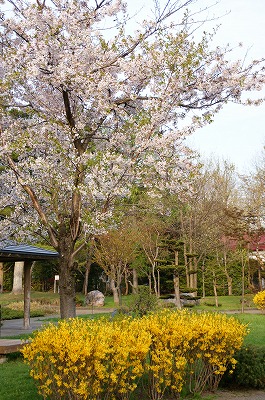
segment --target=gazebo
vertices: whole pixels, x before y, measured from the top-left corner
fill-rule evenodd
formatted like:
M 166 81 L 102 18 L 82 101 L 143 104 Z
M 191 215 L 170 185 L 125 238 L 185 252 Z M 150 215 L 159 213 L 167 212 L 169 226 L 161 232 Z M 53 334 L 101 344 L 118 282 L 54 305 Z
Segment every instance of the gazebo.
M 54 259 L 59 257 L 59 253 L 55 251 L 46 250 L 38 247 L 27 245 L 8 245 L 0 249 L 0 262 L 9 262 L 24 261 L 24 321 L 23 325 L 24 329 L 28 329 L 30 326 L 30 303 L 31 281 L 31 266 L 33 261 Z

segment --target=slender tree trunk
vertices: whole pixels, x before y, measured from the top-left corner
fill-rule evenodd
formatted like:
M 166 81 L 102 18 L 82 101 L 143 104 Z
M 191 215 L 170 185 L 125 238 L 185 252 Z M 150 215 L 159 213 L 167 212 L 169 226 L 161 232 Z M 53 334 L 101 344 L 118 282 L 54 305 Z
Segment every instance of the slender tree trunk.
M 262 291 L 262 279 L 261 268 L 259 265 L 258 272 L 258 283 L 259 291 Z
M 185 242 L 183 246 L 184 256 L 184 261 L 186 273 L 186 286 L 189 287 L 190 287 L 190 281 L 189 268 L 187 254 L 186 244 Z
M 217 285 L 217 281 L 215 272 L 213 270 L 213 288 L 214 292 L 215 302 L 216 307 L 218 307 L 219 306 L 218 301 Z
M 156 263 L 154 261 L 152 264 L 152 275 L 154 286 L 154 292 L 157 297 L 158 297 L 157 282 L 157 280 L 155 272 Z
M 227 281 L 228 291 L 228 295 L 231 296 L 233 295 L 233 292 L 232 279 L 233 281 L 232 277 L 230 277 L 227 273 L 226 275 Z
M 176 274 L 174 274 L 173 277 L 174 288 L 175 296 L 176 305 L 178 309 L 181 309 L 182 307 L 180 297 L 180 291 L 179 280 L 179 276 Z
M 119 296 L 118 288 L 116 287 L 115 282 L 113 278 L 110 278 L 110 285 L 113 295 L 113 299 L 114 303 L 118 305 L 120 303 Z
M 136 268 L 133 268 L 133 272 L 132 270 L 133 276 L 133 280 L 132 293 L 134 294 L 138 293 L 138 274 Z
M 83 290 L 84 295 L 87 295 L 88 291 L 88 281 L 91 269 L 93 253 L 94 251 L 94 238 L 92 238 L 92 240 L 90 242 L 89 250 L 88 250 L 85 268 L 85 277 L 84 281 Z
M 24 262 L 22 261 L 16 261 L 14 267 L 14 274 L 13 283 L 12 294 L 16 295 L 24 293 L 23 292 L 23 280 L 24 266 Z
M 205 298 L 206 297 L 205 290 L 205 267 L 204 262 L 203 260 L 202 271 L 202 298 Z
M 157 273 L 157 279 L 158 289 L 157 287 L 158 291 L 158 297 L 160 297 L 160 271 L 158 268 Z
M 173 276 L 173 280 L 175 296 L 176 305 L 178 309 L 181 309 L 182 307 L 180 297 L 180 292 L 179 277 L 178 273 L 174 273 Z M 178 251 L 175 251 L 175 265 L 177 268 L 179 263 L 178 258 Z
M 88 281 L 90 273 L 91 267 L 91 261 L 89 264 L 87 261 L 86 265 L 84 281 L 83 288 L 83 292 L 85 296 L 87 295 L 88 291 Z
M 2 262 L 0 262 L 0 293 L 4 292 L 3 291 L 4 275 L 4 267 Z
M 125 296 L 128 296 L 129 292 L 129 285 L 128 274 L 128 270 L 126 267 L 124 273 L 125 289 Z
M 198 265 L 198 261 L 196 257 L 194 257 L 193 260 L 193 286 L 191 286 L 195 289 L 196 289 L 195 295 L 197 296 L 197 290 L 198 284 L 197 282 L 198 278 L 197 278 L 198 276 L 197 271 Z
M 241 306 L 241 312 L 244 313 L 245 309 L 245 264 L 243 254 L 241 258 L 242 272 L 242 289 Z

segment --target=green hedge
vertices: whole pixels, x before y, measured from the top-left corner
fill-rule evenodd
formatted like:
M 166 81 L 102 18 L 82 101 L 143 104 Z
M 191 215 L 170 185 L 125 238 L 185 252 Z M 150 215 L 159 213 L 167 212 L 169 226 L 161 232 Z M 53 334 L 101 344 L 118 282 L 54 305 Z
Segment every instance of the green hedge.
M 2 307 L 2 320 L 7 320 L 23 318 L 24 314 L 24 311 L 22 310 L 13 310 L 7 307 Z M 32 310 L 30 313 L 31 317 L 37 317 L 44 316 L 45 314 L 45 313 L 39 310 Z
M 260 347 L 256 346 L 244 346 L 236 352 L 235 357 L 237 361 L 233 374 L 231 374 L 227 371 L 223 376 L 220 385 L 223 386 L 229 386 L 260 389 L 265 389 L 265 348 Z

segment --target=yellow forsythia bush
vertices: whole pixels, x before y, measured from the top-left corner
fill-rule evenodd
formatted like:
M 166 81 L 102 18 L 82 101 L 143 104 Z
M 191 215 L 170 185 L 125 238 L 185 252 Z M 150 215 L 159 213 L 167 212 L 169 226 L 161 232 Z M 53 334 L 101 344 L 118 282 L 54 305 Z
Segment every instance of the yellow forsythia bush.
M 223 374 L 226 370 L 229 363 L 234 368 L 236 361 L 233 356 L 236 350 L 240 349 L 243 343 L 244 336 L 247 334 L 247 328 L 237 320 L 222 314 L 217 314 L 203 313 L 201 314 L 193 314 L 189 321 L 188 331 L 190 336 L 189 341 L 190 346 L 186 356 L 188 362 L 189 378 L 189 388 L 191 393 L 202 392 L 206 387 L 210 390 L 215 390 Z
M 254 304 L 258 307 L 257 308 L 264 310 L 265 308 L 265 290 L 263 291 L 261 291 L 256 294 L 253 299 Z
M 136 386 L 136 379 L 143 374 L 145 360 L 150 344 L 150 334 L 146 331 L 141 329 L 141 320 L 124 319 L 118 322 L 102 320 L 97 321 L 91 320 L 74 319 L 60 322 L 58 326 L 50 325 L 44 330 L 37 333 L 30 344 L 24 347 L 23 352 L 25 358 L 31 367 L 31 375 L 38 383 L 39 392 L 46 398 L 55 399 L 110 399 L 115 398 L 115 394 L 124 394 L 132 392 Z
M 188 382 L 191 392 L 200 392 L 206 388 L 215 388 L 228 364 L 235 364 L 234 352 L 241 347 L 246 331 L 246 327 L 233 318 L 229 318 L 224 315 L 205 313 L 198 314 L 185 311 L 175 311 L 165 310 L 139 319 L 126 318 L 117 320 L 89 320 L 75 319 L 59 322 L 58 326 L 50 325 L 34 335 L 30 344 L 26 345 L 23 350 L 24 358 L 31 368 L 31 374 L 37 382 L 39 390 L 44 398 L 55 399 L 93 400 L 128 399 L 131 393 L 144 383 L 146 397 L 155 400 L 163 399 L 164 394 L 170 392 L 177 396 Z
M 221 377 L 229 364 L 235 365 L 236 361 L 233 357 L 236 350 L 242 346 L 243 339 L 247 332 L 246 327 L 233 318 L 229 318 L 225 315 L 206 313 L 196 314 L 184 310 L 180 312 L 173 312 L 167 311 L 151 315 L 145 318 L 145 323 L 148 330 L 152 336 L 152 342 L 150 347 L 149 356 L 150 363 L 146 366 L 149 372 L 149 388 L 150 398 L 158 400 L 167 388 L 171 388 L 171 392 L 179 393 L 184 383 L 189 385 L 189 389 L 191 393 L 201 393 L 206 387 L 211 390 L 216 389 Z

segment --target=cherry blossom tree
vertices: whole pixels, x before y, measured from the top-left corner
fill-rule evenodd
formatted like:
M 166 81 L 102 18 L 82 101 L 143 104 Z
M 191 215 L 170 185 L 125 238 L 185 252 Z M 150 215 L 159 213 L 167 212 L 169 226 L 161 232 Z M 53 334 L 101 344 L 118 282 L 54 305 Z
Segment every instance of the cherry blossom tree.
M 241 102 L 241 92 L 261 89 L 264 79 L 260 63 L 229 62 L 227 56 L 228 48 L 211 49 L 211 37 L 204 33 L 200 41 L 193 38 L 194 25 L 186 9 L 194 0 L 167 1 L 160 8 L 157 0 L 153 19 L 140 20 L 135 31 L 129 29 L 126 5 L 122 0 L 31 0 L 9 0 L 1 2 L 1 89 L 0 94 L 1 116 L 1 163 L 5 168 L 0 175 L 2 195 L 0 201 L 0 209 L 10 207 L 12 213 L 0 221 L 4 236 L 32 242 L 41 237 L 60 253 L 59 271 L 60 275 L 60 302 L 62 318 L 75 316 L 75 257 L 92 235 L 104 232 L 114 225 L 113 212 L 136 184 L 157 192 L 164 190 L 178 192 L 187 186 L 192 170 L 191 153 L 184 145 L 184 137 L 204 124 L 211 122 L 215 113 L 228 101 Z

